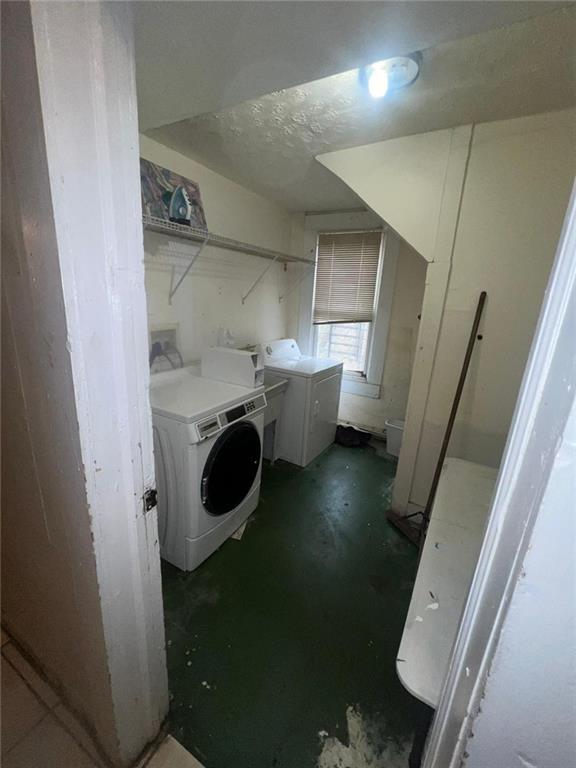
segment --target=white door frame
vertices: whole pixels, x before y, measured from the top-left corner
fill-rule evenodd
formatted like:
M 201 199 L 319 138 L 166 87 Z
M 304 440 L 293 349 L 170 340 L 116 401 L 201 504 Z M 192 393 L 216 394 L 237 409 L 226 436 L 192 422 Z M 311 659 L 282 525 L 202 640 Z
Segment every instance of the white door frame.
M 519 576 L 564 429 L 569 417 L 576 391 L 574 336 L 576 313 L 576 185 L 571 197 L 514 415 L 497 483 L 484 541 L 461 621 L 422 768 L 455 768 L 460 765 L 474 720 L 478 713 L 487 677 L 510 601 Z
M 33 34 L 55 234 L 57 242 L 81 453 L 78 458 L 84 473 L 98 583 L 118 754 L 109 756 L 119 764 L 131 765 L 146 744 L 157 737 L 168 710 L 168 693 L 156 508 L 147 509 L 144 496 L 155 485 L 150 401 L 144 259 L 139 168 L 139 142 L 135 76 L 132 9 L 129 3 L 75 2 L 69 3 L 30 3 L 29 10 Z

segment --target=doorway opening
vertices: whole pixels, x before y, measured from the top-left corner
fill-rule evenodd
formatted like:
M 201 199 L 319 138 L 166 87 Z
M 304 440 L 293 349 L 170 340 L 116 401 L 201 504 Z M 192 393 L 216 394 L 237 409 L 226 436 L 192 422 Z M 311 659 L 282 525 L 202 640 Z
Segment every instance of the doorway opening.
M 500 462 L 555 247 L 562 210 L 534 219 L 538 185 L 518 181 L 518 155 L 529 165 L 568 149 L 569 114 L 472 114 L 462 106 L 434 121 L 431 105 L 422 107 L 418 130 L 411 129 L 409 105 L 423 93 L 425 75 L 387 101 L 375 104 L 355 70 L 272 93 L 212 112 L 143 130 L 141 150 L 146 163 L 155 165 L 174 188 L 187 187 L 186 214 L 198 231 L 187 244 L 152 222 L 145 235 L 150 329 L 176 329 L 177 364 L 164 357 L 153 370 L 152 401 L 159 456 L 170 457 L 165 390 L 179 395 L 183 380 L 199 379 L 253 388 L 249 394 L 222 390 L 219 401 L 191 415 L 193 438 L 185 475 L 197 490 L 180 497 L 174 471 L 172 517 L 185 501 L 200 519 L 186 532 L 161 511 L 165 535 L 181 553 L 162 565 L 174 734 L 203 762 L 227 766 L 241 753 L 255 765 L 337 765 L 337 759 L 391 766 L 420 763 L 425 726 L 438 702 L 452 644 L 481 543 Z M 442 554 L 418 603 L 417 552 L 383 517 L 389 508 L 404 517 L 423 514 L 478 298 L 483 290 L 489 295 L 467 373 L 435 505 L 432 546 Z M 231 494 L 243 462 L 257 468 L 243 490 L 243 500 L 217 521 L 203 487 L 210 484 L 209 447 L 248 419 L 257 452 L 234 452 L 215 485 Z M 449 524 L 470 532 L 470 555 L 454 586 L 443 585 L 441 571 L 466 548 L 440 535 L 434 526 L 446 513 L 457 515 Z M 498 33 L 436 47 L 420 59 L 427 78 L 452 55 L 464 62 L 473 48 L 502 43 Z M 528 227 L 533 234 L 535 282 L 523 289 L 528 299 L 512 321 L 509 302 L 528 243 L 518 235 Z M 473 494 L 477 507 L 470 527 L 449 501 Z M 512 186 L 527 199 L 522 215 L 493 190 Z M 334 440 L 337 425 L 355 434 L 362 448 Z M 545 180 L 565 200 L 569 180 L 553 174 Z M 428 660 L 422 648 L 423 630 L 436 626 L 426 647 L 440 650 Z M 543 34 L 538 21 L 530 21 L 520 34 Z M 170 498 L 170 471 L 162 466 L 164 497 Z M 453 72 L 445 88 L 456 91 L 461 76 Z M 206 362 L 206 351 L 215 348 L 222 360 Z M 249 735 L 256 726 L 263 733 L 257 746 Z M 251 402 L 262 386 L 266 404 Z M 349 142 L 334 126 L 355 133 Z M 385 115 L 396 127 L 382 128 Z

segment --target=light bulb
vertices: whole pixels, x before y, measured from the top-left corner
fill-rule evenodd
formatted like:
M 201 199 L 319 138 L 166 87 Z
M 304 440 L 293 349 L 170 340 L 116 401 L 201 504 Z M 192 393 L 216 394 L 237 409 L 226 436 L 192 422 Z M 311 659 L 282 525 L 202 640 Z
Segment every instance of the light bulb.
M 371 65 L 368 74 L 368 89 L 371 96 L 376 99 L 383 98 L 386 94 L 388 90 L 388 73 L 385 67 L 385 62 L 378 62 Z
M 406 56 L 396 57 L 385 60 L 381 60 L 365 67 L 360 70 L 360 80 L 364 87 L 367 87 L 370 96 L 375 99 L 381 99 L 389 92 L 395 92 L 413 83 L 418 76 L 420 70 L 421 54 L 417 52 Z

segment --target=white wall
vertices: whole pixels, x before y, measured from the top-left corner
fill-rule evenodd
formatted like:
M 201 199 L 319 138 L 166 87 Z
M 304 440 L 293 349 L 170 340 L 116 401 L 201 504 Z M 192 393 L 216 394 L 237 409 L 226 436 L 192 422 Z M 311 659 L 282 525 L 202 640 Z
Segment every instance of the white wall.
M 415 365 L 410 388 L 406 429 L 394 491 L 394 507 L 401 511 L 411 504 L 425 503 L 480 290 L 486 289 L 489 295 L 481 330 L 484 337 L 476 349 L 449 454 L 498 467 L 569 194 L 575 161 L 574 111 L 566 111 L 486 124 L 440 132 L 336 152 L 319 159 L 346 181 L 385 220 L 389 219 L 401 235 L 414 244 L 423 232 L 434 241 L 427 245 L 420 243 L 419 250 L 429 261 Z M 441 205 L 434 195 L 427 213 L 420 208 L 427 205 L 426 189 L 439 191 Z M 401 185 L 396 184 L 404 163 L 407 171 Z
M 521 380 L 568 201 L 576 164 L 575 112 L 561 112 L 475 126 L 455 243 L 452 267 L 440 337 L 409 500 L 420 505 L 425 503 L 478 296 L 482 289 L 489 293 L 480 331 L 483 337 L 476 348 L 449 450 L 450 454 L 495 467 L 499 466 Z
M 143 258 L 139 191 L 136 106 L 130 9 L 127 5 L 102 3 L 21 3 L 2 5 L 3 103 L 2 163 L 3 211 L 2 307 L 3 311 L 2 618 L 13 635 L 43 670 L 92 735 L 111 765 L 131 766 L 146 744 L 158 736 L 168 705 L 156 511 L 144 509 L 144 492 L 154 484 L 151 422 L 149 405 Z
M 437 235 L 448 159 L 455 132 L 451 129 L 419 135 L 399 138 L 321 155 L 317 159 L 344 180 L 355 190 L 361 188 L 362 198 L 371 209 L 381 216 L 385 212 L 385 222 L 428 261 L 432 261 Z
M 421 311 L 425 282 L 427 262 L 404 241 L 400 241 L 400 246 L 397 262 L 387 346 L 385 355 L 380 398 L 371 398 L 342 392 L 339 413 L 340 419 L 368 428 L 372 431 L 385 431 L 385 421 L 390 418 L 401 419 L 405 417 L 419 325 L 418 317 Z
M 146 285 L 149 324 L 151 328 L 164 325 L 177 325 L 180 348 L 185 361 L 199 359 L 203 349 L 219 343 L 219 331 L 229 331 L 239 344 L 252 343 L 286 335 L 288 319 L 288 302 L 278 300 L 287 285 L 287 272 L 282 264 L 274 264 L 243 305 L 242 297 L 270 262 L 260 258 L 208 247 L 203 252 L 169 305 L 170 268 L 162 253 L 169 241 L 165 236 L 147 232 L 144 239 L 146 256 Z M 281 207 L 208 169 L 196 162 L 146 137 L 140 136 L 141 156 L 198 182 L 209 229 L 224 236 L 283 252 L 291 252 L 292 216 Z M 172 240 L 180 251 L 194 253 L 195 246 Z
M 286 337 L 297 339 L 303 352 L 308 353 L 308 347 L 303 345 L 303 341 L 310 338 L 309 322 L 303 313 L 303 307 L 312 301 L 315 269 L 303 264 L 289 264 L 287 271 L 286 296 L 287 328 Z M 291 249 L 292 253 L 314 260 L 316 252 L 316 242 L 311 243 L 306 228 L 306 217 L 303 212 L 291 214 Z

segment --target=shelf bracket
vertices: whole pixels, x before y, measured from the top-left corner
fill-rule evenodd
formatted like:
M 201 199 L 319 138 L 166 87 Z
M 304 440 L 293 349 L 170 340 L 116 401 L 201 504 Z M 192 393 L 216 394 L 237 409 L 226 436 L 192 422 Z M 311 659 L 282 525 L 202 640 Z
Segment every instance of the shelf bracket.
M 209 236 L 207 235 L 204 240 L 200 243 L 196 252 L 191 258 L 191 260 L 175 285 L 174 286 L 175 268 L 174 264 L 172 267 L 168 301 L 171 306 L 172 302 L 172 299 L 183 281 L 188 274 L 207 243 Z
M 280 295 L 279 300 L 280 303 L 296 288 L 314 271 L 316 264 L 312 263 L 307 267 L 297 280 L 294 281 L 291 286 L 290 285 L 284 294 Z
M 267 273 L 277 261 L 279 257 L 277 254 L 271 261 L 269 265 L 263 271 L 252 285 L 246 294 L 242 298 L 242 304 L 244 305 L 246 300 L 252 292 L 261 281 Z

